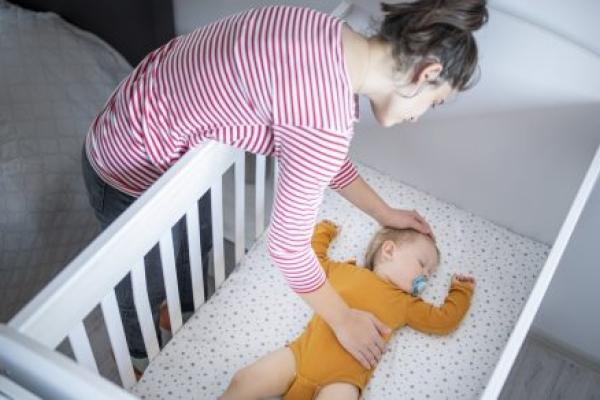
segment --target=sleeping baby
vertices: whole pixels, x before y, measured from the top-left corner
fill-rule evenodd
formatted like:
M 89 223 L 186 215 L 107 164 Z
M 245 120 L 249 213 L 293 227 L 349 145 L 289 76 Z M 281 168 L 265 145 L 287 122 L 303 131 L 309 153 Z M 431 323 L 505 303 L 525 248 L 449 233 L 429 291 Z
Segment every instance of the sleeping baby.
M 312 239 L 312 246 L 330 282 L 350 307 L 371 312 L 394 331 L 406 325 L 423 332 L 442 335 L 450 333 L 458 326 L 469 307 L 475 284 L 474 278 L 455 274 L 452 278 L 449 292 L 443 304 L 438 307 L 424 301 L 420 296 L 426 286 L 429 276 L 434 273 L 439 263 L 439 250 L 431 238 L 411 229 L 382 228 L 374 235 L 367 249 L 364 268 L 356 265 L 354 261 L 337 262 L 329 259 L 327 254 L 330 243 L 340 231 L 332 221 L 324 220 L 316 225 Z M 374 370 L 365 368 L 344 349 L 327 323 L 315 314 L 301 335 L 295 340 L 284 347 L 266 355 L 236 373 L 220 400 L 241 399 L 259 399 L 283 395 L 284 400 L 317 399 L 358 399 Z M 391 339 L 389 333 L 384 340 Z

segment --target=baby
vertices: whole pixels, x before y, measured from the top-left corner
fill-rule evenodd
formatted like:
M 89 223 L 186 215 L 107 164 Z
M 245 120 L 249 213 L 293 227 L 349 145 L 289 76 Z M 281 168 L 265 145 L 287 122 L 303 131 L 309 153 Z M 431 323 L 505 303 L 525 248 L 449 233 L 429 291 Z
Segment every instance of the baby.
M 425 288 L 429 276 L 434 273 L 439 263 L 439 251 L 431 238 L 411 229 L 382 228 L 374 235 L 366 251 L 365 268 L 357 266 L 354 261 L 338 262 L 329 259 L 327 254 L 330 243 L 340 231 L 332 221 L 324 220 L 317 224 L 312 239 L 312 246 L 330 282 L 350 307 L 370 312 L 395 331 L 406 325 L 423 332 L 437 334 L 447 334 L 456 328 L 468 310 L 475 285 L 474 278 L 455 274 L 452 278 L 450 289 L 443 305 L 439 307 L 427 303 L 419 297 Z M 304 331 L 296 340 L 282 348 L 266 355 L 237 372 L 220 400 L 241 399 L 260 399 L 268 397 L 283 395 L 284 400 L 317 399 L 358 399 L 374 370 L 365 368 L 345 350 L 337 340 L 335 334 L 325 321 L 315 314 L 310 321 Z M 386 343 L 391 335 L 385 337 Z

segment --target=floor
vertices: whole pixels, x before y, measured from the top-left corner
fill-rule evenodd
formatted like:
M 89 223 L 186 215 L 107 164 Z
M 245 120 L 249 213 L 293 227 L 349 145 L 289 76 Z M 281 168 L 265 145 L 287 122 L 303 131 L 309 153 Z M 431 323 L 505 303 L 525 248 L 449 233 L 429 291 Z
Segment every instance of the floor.
M 505 400 L 532 400 L 536 399 L 553 400 L 563 399 L 574 400 L 600 400 L 600 366 L 589 366 L 579 361 L 574 357 L 549 344 L 533 335 L 529 335 L 520 352 L 501 394 L 500 399 Z
M 531 335 L 526 340 L 505 385 L 505 389 L 501 394 L 500 399 L 507 400 L 550 400 L 554 399 L 583 400 L 600 400 L 600 366 L 593 366 L 587 365 L 566 353 Z M 111 352 L 100 309 L 95 309 L 86 320 L 86 326 L 101 375 L 118 384 L 119 379 Z M 225 257 L 227 274 L 233 269 L 233 243 L 225 241 Z M 72 356 L 68 343 L 64 342 L 59 348 L 64 353 Z M 214 290 L 214 282 L 208 278 L 208 293 L 212 294 Z

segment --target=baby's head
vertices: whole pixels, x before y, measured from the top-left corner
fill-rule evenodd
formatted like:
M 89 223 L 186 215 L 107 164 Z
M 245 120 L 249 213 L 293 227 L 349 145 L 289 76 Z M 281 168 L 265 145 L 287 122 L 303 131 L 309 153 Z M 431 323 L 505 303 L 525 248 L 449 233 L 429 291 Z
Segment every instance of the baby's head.
M 376 232 L 369 244 L 365 256 L 365 266 L 396 287 L 414 295 L 418 295 L 424 290 L 426 282 L 430 275 L 435 272 L 440 261 L 440 253 L 435 243 L 430 237 L 412 229 L 398 229 L 385 227 Z

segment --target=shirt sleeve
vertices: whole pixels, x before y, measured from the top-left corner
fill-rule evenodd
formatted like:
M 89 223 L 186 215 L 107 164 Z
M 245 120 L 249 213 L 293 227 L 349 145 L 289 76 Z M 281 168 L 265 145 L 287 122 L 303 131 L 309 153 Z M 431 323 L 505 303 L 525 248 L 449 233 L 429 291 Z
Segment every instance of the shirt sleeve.
M 333 177 L 329 184 L 329 188 L 336 190 L 342 189 L 348 185 L 356 178 L 360 175 L 347 155 L 345 159 L 337 174 Z
M 411 327 L 422 332 L 442 335 L 450 333 L 457 328 L 470 306 L 473 291 L 469 286 L 457 283 L 451 285 L 449 292 L 443 304 L 439 308 L 424 301 L 419 297 L 412 297 L 407 309 L 407 324 Z
M 267 248 L 272 261 L 281 271 L 290 287 L 297 293 L 311 292 L 319 288 L 326 280 L 326 276 L 311 245 L 311 240 L 315 225 L 317 213 L 321 204 L 324 191 L 345 162 L 349 141 L 347 135 L 334 131 L 312 128 L 288 126 L 275 128 L 283 131 L 276 132 L 276 154 L 278 158 L 279 173 L 267 241 Z
M 322 267 L 328 277 L 334 263 L 328 258 L 328 251 L 332 241 L 334 240 L 338 233 L 337 227 L 328 221 L 326 220 L 321 221 L 315 226 L 312 238 L 312 247 Z

